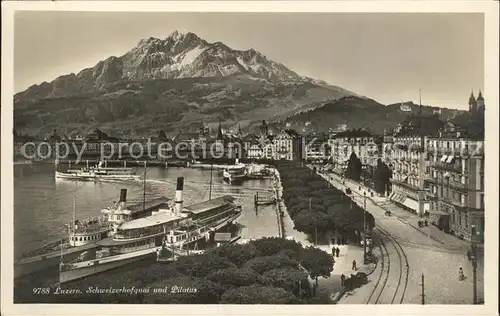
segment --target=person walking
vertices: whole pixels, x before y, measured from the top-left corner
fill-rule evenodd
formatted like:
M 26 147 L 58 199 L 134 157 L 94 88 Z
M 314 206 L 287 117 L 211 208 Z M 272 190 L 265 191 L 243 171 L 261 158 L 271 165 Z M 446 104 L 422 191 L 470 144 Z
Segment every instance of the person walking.
M 345 286 L 345 278 L 346 278 L 344 274 L 342 274 L 340 278 L 341 278 L 341 286 Z
M 463 269 L 461 266 L 459 269 L 459 279 L 460 281 L 464 280 L 464 274 Z
M 336 253 L 336 257 L 339 257 L 340 250 L 341 249 L 337 247 L 335 251 Z
M 468 250 L 466 256 L 467 254 L 468 261 L 471 261 L 471 253 L 470 249 Z
M 356 260 L 353 260 L 352 265 L 352 270 L 357 270 L 356 264 Z

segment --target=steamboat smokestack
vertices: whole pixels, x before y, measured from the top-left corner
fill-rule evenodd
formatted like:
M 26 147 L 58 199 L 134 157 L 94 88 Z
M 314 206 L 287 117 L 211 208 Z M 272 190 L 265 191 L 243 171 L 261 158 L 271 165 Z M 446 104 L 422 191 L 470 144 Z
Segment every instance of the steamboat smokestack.
M 120 197 L 119 204 L 121 207 L 125 207 L 127 199 L 127 189 L 121 189 L 120 193 Z
M 177 183 L 175 199 L 175 207 L 176 215 L 180 215 L 183 205 L 183 192 L 184 178 L 182 177 L 178 177 L 177 179 Z

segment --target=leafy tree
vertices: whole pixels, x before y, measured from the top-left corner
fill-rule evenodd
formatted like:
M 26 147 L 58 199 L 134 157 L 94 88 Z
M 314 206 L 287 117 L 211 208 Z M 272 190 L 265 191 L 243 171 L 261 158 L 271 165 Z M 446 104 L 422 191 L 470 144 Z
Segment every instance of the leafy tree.
M 361 161 L 354 152 L 352 152 L 348 161 L 348 163 L 346 173 L 346 177 L 347 177 L 355 181 L 360 181 L 362 169 L 362 165 Z
M 214 254 L 220 257 L 224 257 L 229 259 L 234 264 L 239 267 L 249 260 L 257 256 L 257 249 L 254 245 L 249 243 L 244 245 L 238 244 L 230 244 L 210 249 L 205 253 L 210 254 Z
M 145 295 L 144 298 L 143 303 L 150 304 L 167 304 L 171 303 L 176 304 L 212 304 L 217 303 L 224 291 L 223 287 L 213 282 L 206 279 L 195 278 L 191 278 L 187 276 L 183 276 L 175 278 L 158 280 L 150 285 L 150 293 Z M 155 289 L 163 289 L 163 291 L 155 293 Z
M 304 232 L 312 235 L 316 233 L 323 233 L 327 230 L 329 221 L 328 215 L 322 212 L 315 211 L 303 210 L 294 217 L 295 227 L 298 231 Z
M 207 276 L 207 279 L 220 285 L 227 289 L 235 287 L 248 286 L 254 284 L 261 283 L 261 276 L 253 270 L 249 269 L 228 268 L 225 269 L 214 271 Z
M 301 265 L 308 271 L 311 278 L 323 277 L 327 278 L 331 276 L 331 272 L 333 271 L 333 263 L 331 255 L 322 250 L 311 246 L 304 249 L 302 253 Z
M 252 285 L 250 286 L 240 287 L 228 291 L 223 294 L 220 302 L 227 304 L 290 304 L 296 302 L 296 297 L 292 293 L 280 288 L 269 286 Z
M 268 256 L 277 254 L 283 251 L 289 249 L 295 252 L 295 253 L 299 253 L 302 248 L 300 244 L 295 241 L 276 237 L 266 237 L 268 238 L 263 238 L 251 241 L 250 244 L 255 247 L 259 256 Z
M 374 173 L 374 177 L 375 191 L 380 194 L 384 194 L 388 185 L 390 181 L 391 173 L 389 167 L 383 162 L 382 162 L 380 158 L 377 163 L 377 167 Z
M 187 276 L 196 277 L 206 277 L 210 273 L 215 270 L 233 267 L 237 267 L 227 258 L 218 256 L 218 255 L 209 253 L 209 254 L 196 255 L 184 256 L 180 257 L 175 263 L 175 265 L 178 271 Z
M 297 260 L 292 259 L 283 253 L 275 255 L 268 256 L 257 257 L 248 261 L 243 267 L 246 268 L 251 269 L 260 274 L 262 274 L 267 271 L 277 268 L 288 267 L 298 267 L 299 264 Z
M 301 291 L 300 295 L 309 294 L 310 292 L 310 284 L 308 280 L 308 275 L 306 272 L 296 268 L 279 268 L 270 270 L 264 273 L 264 277 L 266 284 L 285 289 L 286 291 L 294 293 L 298 298 L 299 294 L 299 288 Z

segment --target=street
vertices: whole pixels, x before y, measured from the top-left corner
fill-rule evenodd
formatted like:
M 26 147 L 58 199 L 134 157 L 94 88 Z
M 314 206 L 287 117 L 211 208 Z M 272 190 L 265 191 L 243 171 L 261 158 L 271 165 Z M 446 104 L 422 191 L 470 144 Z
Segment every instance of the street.
M 377 229 L 385 233 L 383 237 L 386 249 L 386 255 L 379 259 L 379 265 L 384 260 L 382 271 L 381 279 L 378 283 L 375 292 L 370 299 L 370 303 L 389 304 L 393 303 L 422 304 L 422 297 L 421 276 L 424 275 L 425 281 L 424 293 L 425 304 L 472 304 L 473 297 L 472 272 L 472 267 L 466 256 L 468 243 L 452 236 L 447 235 L 431 225 L 418 230 L 411 221 L 416 220 L 417 216 L 399 208 L 382 197 L 371 197 L 367 189 L 348 181 L 343 185 L 340 178 L 336 176 L 327 176 L 321 175 L 341 191 L 348 187 L 353 191 L 352 199 L 362 207 L 364 200 L 363 193 L 366 189 L 366 209 L 374 216 Z M 483 259 L 479 259 L 477 272 L 478 292 L 478 300 L 482 301 L 484 297 Z M 349 297 L 349 304 L 356 300 L 358 304 L 367 302 L 368 297 L 359 297 Z M 380 275 L 378 271 L 369 277 L 371 283 L 376 284 Z M 458 269 L 463 268 L 466 278 L 461 282 L 458 278 Z M 391 208 L 392 216 L 385 215 L 386 208 Z M 378 300 L 379 290 L 381 282 L 384 288 Z M 406 268 L 408 273 L 406 288 L 403 293 L 406 281 Z M 408 268 L 404 267 L 407 259 Z

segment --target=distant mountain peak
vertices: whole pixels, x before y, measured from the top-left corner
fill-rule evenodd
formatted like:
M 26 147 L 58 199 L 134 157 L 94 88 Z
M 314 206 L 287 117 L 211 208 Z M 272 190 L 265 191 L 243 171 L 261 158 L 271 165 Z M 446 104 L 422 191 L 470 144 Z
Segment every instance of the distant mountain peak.
M 165 79 L 198 78 L 218 78 L 232 76 L 243 76 L 259 81 L 289 84 L 307 83 L 335 90 L 339 88 L 330 85 L 323 81 L 301 76 L 280 63 L 270 60 L 263 54 L 253 48 L 242 50 L 233 49 L 220 41 L 211 43 L 201 38 L 197 34 L 187 31 L 174 30 L 165 38 L 150 37 L 140 40 L 136 46 L 121 56 L 117 57 L 112 56 L 99 62 L 93 67 L 84 69 L 76 75 L 64 75 L 51 82 L 33 86 L 17 95 L 15 99 L 24 98 L 33 99 L 67 97 L 101 93 L 111 86 L 119 82 Z

